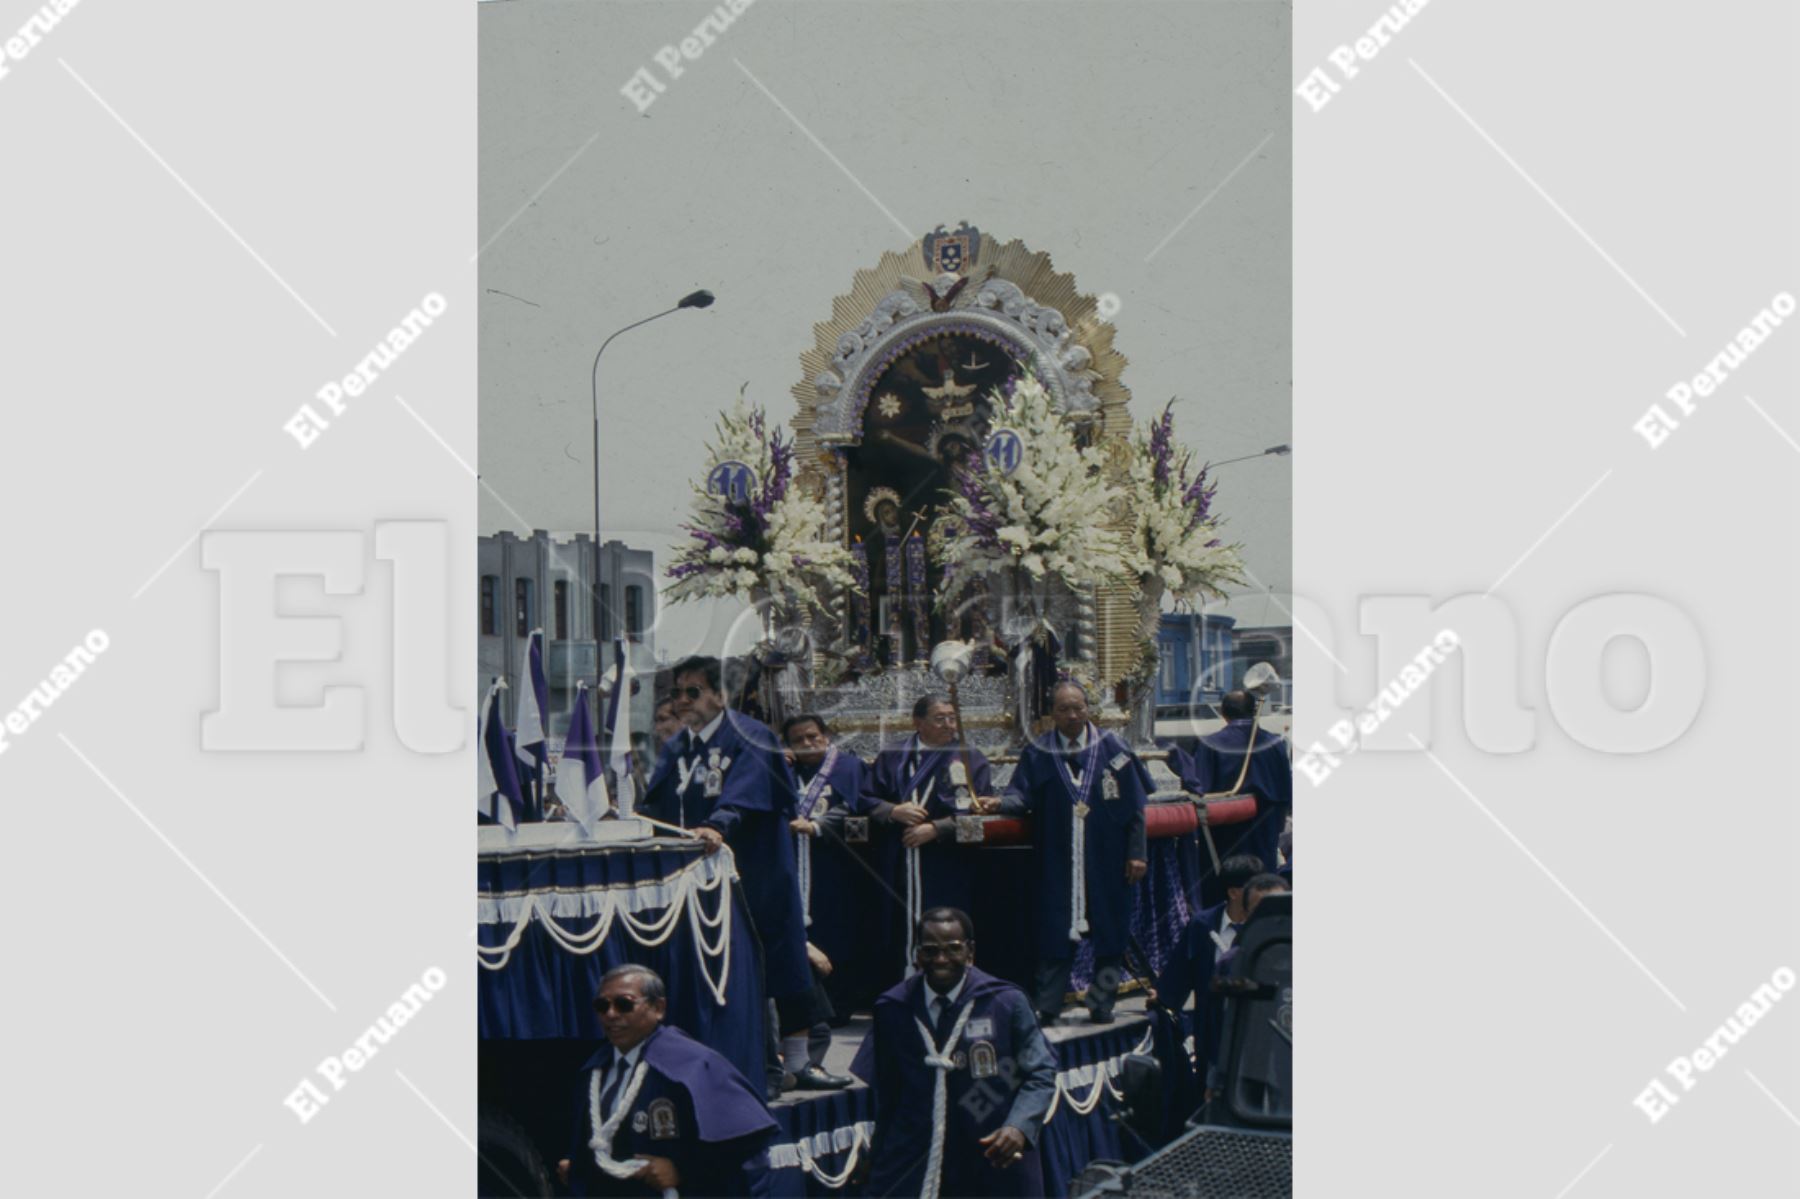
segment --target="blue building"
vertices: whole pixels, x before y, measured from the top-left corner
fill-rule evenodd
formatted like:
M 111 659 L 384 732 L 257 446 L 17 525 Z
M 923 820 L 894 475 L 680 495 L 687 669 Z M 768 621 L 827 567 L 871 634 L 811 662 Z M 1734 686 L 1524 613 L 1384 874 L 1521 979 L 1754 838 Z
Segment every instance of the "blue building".
M 1164 613 L 1159 630 L 1159 665 L 1156 689 L 1156 706 L 1179 706 L 1199 702 L 1216 702 L 1226 688 L 1226 670 L 1231 658 L 1233 617 L 1215 613 Z
M 1282 680 L 1277 702 L 1291 704 L 1291 627 L 1259 625 L 1241 628 L 1237 617 L 1214 611 L 1165 613 L 1162 617 L 1158 635 L 1160 661 L 1156 687 L 1156 706 L 1168 707 L 1217 702 L 1224 692 L 1240 685 L 1248 668 L 1258 662 L 1270 662 Z

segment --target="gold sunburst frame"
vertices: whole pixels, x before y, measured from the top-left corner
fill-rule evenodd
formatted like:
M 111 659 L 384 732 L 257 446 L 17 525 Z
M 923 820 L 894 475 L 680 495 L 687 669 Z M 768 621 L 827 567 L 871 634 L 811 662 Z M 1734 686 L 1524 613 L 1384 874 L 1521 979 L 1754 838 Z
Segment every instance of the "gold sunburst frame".
M 984 233 L 972 266 L 961 272 L 934 273 L 923 259 L 924 238 L 902 252 L 886 251 L 875 266 L 857 271 L 849 291 L 834 298 L 831 317 L 814 325 L 814 345 L 801 354 L 803 374 L 792 390 L 799 406 L 793 422 L 801 461 L 816 461 L 820 449 L 835 444 L 856 444 L 859 439 L 841 424 L 821 440 L 813 430 L 824 394 L 820 382 L 838 374 L 841 387 L 854 382 L 843 378 L 846 350 L 863 349 L 862 363 L 872 361 L 883 343 L 904 335 L 906 323 L 916 318 L 995 315 L 1039 343 L 1061 341 L 1086 356 L 1054 373 L 1086 377 L 1096 404 L 1095 413 L 1073 413 L 1100 418 L 1102 436 L 1129 436 L 1128 391 L 1120 379 L 1127 359 L 1113 347 L 1114 326 L 1099 314 L 1099 298 L 1079 290 L 1072 275 L 1057 270 L 1046 252 L 1030 250 L 1018 239 L 1003 243 Z M 933 313 L 927 283 L 942 294 L 959 279 L 969 280 L 946 311 Z M 988 282 L 1010 284 L 1020 295 L 1000 297 L 993 307 L 979 303 Z M 1007 300 L 1013 300 L 1014 312 L 1004 311 Z M 1051 316 L 1060 320 L 1060 337 Z
M 834 297 L 831 317 L 814 325 L 814 344 L 801 353 L 802 377 L 794 386 L 796 459 L 819 486 L 838 535 L 847 540 L 845 461 L 835 450 L 860 444 L 869 390 L 894 353 L 916 339 L 943 331 L 970 334 L 1001 346 L 1031 364 L 1066 416 L 1089 427 L 1121 475 L 1130 433 L 1129 392 L 1120 379 L 1127 360 L 1114 346 L 1114 329 L 1097 296 L 1080 290 L 1071 274 L 1057 270 L 1046 252 L 1032 250 L 1016 239 L 1004 243 L 983 232 L 960 270 L 938 271 L 926 259 L 932 240 L 942 232 L 922 238 L 902 252 L 885 251 L 875 266 L 856 271 L 849 291 Z M 1107 688 L 1138 666 L 1138 588 L 1127 585 L 1100 585 L 1081 598 L 1078 625 L 1087 673 Z

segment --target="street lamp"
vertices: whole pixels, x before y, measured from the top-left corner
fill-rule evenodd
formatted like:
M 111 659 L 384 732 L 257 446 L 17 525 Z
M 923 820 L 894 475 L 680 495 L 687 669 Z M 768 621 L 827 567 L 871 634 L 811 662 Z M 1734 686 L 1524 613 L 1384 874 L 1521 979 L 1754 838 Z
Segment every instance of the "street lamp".
M 1283 444 L 1268 448 L 1258 453 L 1206 464 L 1203 469 L 1209 471 L 1216 467 L 1228 464 L 1270 456 L 1289 456 L 1292 452 L 1290 445 Z
M 592 627 L 596 648 L 596 675 L 595 684 L 597 693 L 604 671 L 600 647 L 602 624 L 600 575 L 601 567 L 600 480 L 600 424 L 598 410 L 598 368 L 600 359 L 608 345 L 621 334 L 682 309 L 703 309 L 712 305 L 716 299 L 711 291 L 697 290 L 681 298 L 675 306 L 617 330 L 602 343 L 596 354 L 590 376 L 592 401 L 594 462 L 593 498 L 594 562 L 590 585 Z

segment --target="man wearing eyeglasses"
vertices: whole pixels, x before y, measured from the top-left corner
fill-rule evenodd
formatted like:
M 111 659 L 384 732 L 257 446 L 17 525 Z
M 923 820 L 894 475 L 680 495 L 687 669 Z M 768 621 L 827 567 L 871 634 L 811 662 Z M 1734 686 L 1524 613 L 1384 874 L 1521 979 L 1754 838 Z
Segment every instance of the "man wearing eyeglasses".
M 1056 1085 L 1055 1058 L 1023 991 L 974 967 L 975 943 L 972 920 L 959 909 L 935 908 L 925 913 L 916 935 L 917 974 L 879 997 L 872 1024 L 851 1069 L 874 1089 L 875 1129 L 866 1194 L 887 1196 L 1042 1196 L 1043 1182 L 1037 1143 Z
M 813 1022 L 813 987 L 790 823 L 796 810 L 795 783 L 776 736 L 766 725 L 725 707 L 719 659 L 697 655 L 678 662 L 673 669 L 673 709 L 688 728 L 665 745 L 648 785 L 645 813 L 656 819 L 691 830 L 711 854 L 729 842 L 749 912 L 761 945 L 765 995 L 777 1003 L 780 1034 L 805 1035 Z M 781 1069 L 774 1061 L 769 1082 L 772 1095 L 780 1095 Z
M 643 966 L 626 964 L 605 973 L 593 1006 L 608 1042 L 582 1066 L 571 1155 L 557 1163 L 558 1178 L 578 1196 L 660 1196 L 670 1187 L 693 1196 L 768 1195 L 767 1145 L 777 1124 L 748 1082 L 725 1058 L 671 1026 L 665 1028 L 666 994 L 661 977 Z
M 1048 1025 L 1059 1017 L 1070 980 L 1074 955 L 1082 939 L 1093 940 L 1094 973 L 1085 998 L 1093 1023 L 1110 1023 L 1130 933 L 1132 889 L 1147 872 L 1145 812 L 1152 781 L 1136 755 L 1115 733 L 1102 733 L 1091 721 L 1087 695 L 1081 685 L 1069 679 L 1053 690 L 1052 729 L 1025 748 L 998 809 L 1004 814 L 1031 816 L 1037 882 L 1034 906 L 1037 962 L 1032 999 L 1041 1020 Z
M 896 890 L 905 896 L 907 942 L 904 957 L 910 966 L 913 930 L 924 909 L 950 905 L 966 911 L 973 906 L 975 877 L 979 866 L 976 847 L 957 844 L 957 817 L 977 814 L 982 798 L 992 796 L 991 767 L 982 752 L 961 743 L 955 708 L 946 697 L 926 694 L 911 709 L 915 734 L 878 752 L 866 779 L 873 819 L 902 828 L 902 878 Z

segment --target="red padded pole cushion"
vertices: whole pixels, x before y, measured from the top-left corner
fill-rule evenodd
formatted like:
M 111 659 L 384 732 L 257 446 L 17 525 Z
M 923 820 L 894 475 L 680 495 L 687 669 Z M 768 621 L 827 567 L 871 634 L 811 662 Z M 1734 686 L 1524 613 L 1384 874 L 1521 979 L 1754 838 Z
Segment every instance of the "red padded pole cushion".
M 1146 807 L 1146 837 L 1151 839 L 1172 837 L 1195 831 L 1198 823 L 1196 810 L 1191 802 L 1185 801 L 1152 803 Z
M 990 817 L 983 820 L 984 830 L 983 845 L 1021 845 L 1030 843 L 1031 822 L 1027 819 L 1012 817 Z
M 1255 818 L 1257 805 L 1255 796 L 1238 796 L 1227 799 L 1206 801 L 1207 821 L 1209 827 L 1247 822 Z

